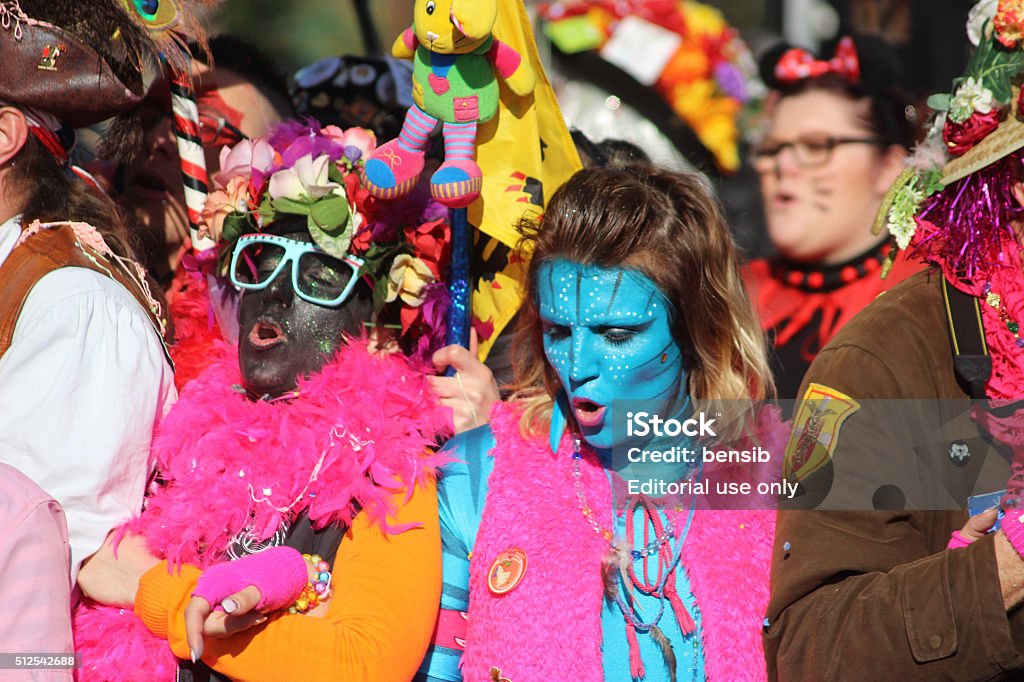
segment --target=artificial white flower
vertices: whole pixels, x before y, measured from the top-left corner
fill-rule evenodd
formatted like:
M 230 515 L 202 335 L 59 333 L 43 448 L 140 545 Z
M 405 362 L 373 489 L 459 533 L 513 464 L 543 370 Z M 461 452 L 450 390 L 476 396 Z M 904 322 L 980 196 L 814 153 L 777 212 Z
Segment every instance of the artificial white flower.
M 968 77 L 958 88 L 950 103 L 949 118 L 955 123 L 961 124 L 968 120 L 973 113 L 987 114 L 991 112 L 993 104 L 993 95 L 991 91 L 983 86 L 981 82 L 972 77 Z
M 298 200 L 306 198 L 314 201 L 332 193 L 344 196 L 344 190 L 339 184 L 328 180 L 328 172 L 330 160 L 327 156 L 319 156 L 314 160 L 310 154 L 299 158 L 292 167 L 283 169 L 273 174 L 269 183 L 268 191 L 272 199 L 286 198 Z
M 998 4 L 998 0 L 979 0 L 975 6 L 971 9 L 968 15 L 967 26 L 967 35 L 972 45 L 976 47 L 978 46 L 982 36 L 982 29 L 986 21 L 990 22 L 989 27 L 989 32 L 991 32 L 991 23 L 996 13 Z
M 907 248 L 916 231 L 917 224 L 913 216 L 894 216 L 891 209 L 889 219 L 887 225 L 888 231 L 895 237 L 898 247 L 902 250 Z

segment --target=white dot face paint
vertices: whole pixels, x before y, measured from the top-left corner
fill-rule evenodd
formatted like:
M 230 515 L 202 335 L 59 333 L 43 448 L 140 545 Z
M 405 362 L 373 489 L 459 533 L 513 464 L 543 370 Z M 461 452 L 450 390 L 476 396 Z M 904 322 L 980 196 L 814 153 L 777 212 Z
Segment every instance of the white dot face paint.
M 596 449 L 607 449 L 616 445 L 610 412 L 613 400 L 643 401 L 646 411 L 667 416 L 675 400 L 681 395 L 686 379 L 681 349 L 672 334 L 670 314 L 662 293 L 649 278 L 634 270 L 588 266 L 560 259 L 541 265 L 537 274 L 538 306 L 544 329 L 544 346 L 548 361 L 556 372 L 566 393 L 583 438 Z

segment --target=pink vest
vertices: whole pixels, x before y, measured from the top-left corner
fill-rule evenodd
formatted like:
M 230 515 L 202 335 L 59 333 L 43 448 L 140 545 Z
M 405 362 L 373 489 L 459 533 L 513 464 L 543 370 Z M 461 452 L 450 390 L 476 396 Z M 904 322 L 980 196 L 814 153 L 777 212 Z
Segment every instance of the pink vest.
M 462 672 L 465 680 L 489 680 L 496 668 L 497 678 L 515 682 L 550 679 L 604 682 L 601 654 L 602 560 L 607 546 L 582 516 L 576 497 L 569 436 L 564 437 L 557 454 L 552 454 L 544 439 L 527 441 L 519 434 L 519 412 L 514 406 L 502 405 L 493 410 L 491 426 L 498 443 L 491 455 L 495 458 L 482 520 L 470 562 L 470 610 Z M 768 599 L 769 567 L 776 514 L 770 511 L 697 511 L 681 554 L 701 614 L 706 676 L 710 681 L 754 681 L 767 679 L 760 632 Z M 519 547 L 527 556 L 527 569 L 520 585 L 498 597 L 487 586 L 488 572 L 495 557 L 511 547 Z M 608 509 L 611 503 L 606 474 L 595 459 L 587 455 L 580 460 L 581 482 L 589 503 L 597 510 Z M 783 433 L 773 412 L 764 431 L 772 433 L 772 442 L 761 443 L 772 451 L 781 452 Z

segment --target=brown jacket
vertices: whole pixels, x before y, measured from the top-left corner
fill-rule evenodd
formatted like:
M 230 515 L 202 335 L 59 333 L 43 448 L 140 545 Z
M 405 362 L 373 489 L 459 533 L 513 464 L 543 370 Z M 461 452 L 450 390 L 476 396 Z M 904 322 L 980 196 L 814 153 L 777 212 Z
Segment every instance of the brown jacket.
M 836 471 L 897 472 L 910 509 L 926 508 L 939 511 L 871 511 L 871 500 L 859 507 L 852 492 L 831 511 L 780 511 L 772 562 L 771 596 L 764 633 L 764 646 L 771 680 L 980 680 L 1024 678 L 1024 612 L 1004 612 L 991 535 L 962 550 L 945 550 L 950 534 L 966 522 L 965 496 L 1004 488 L 1009 472 L 1004 453 L 995 452 L 970 418 L 949 420 L 939 401 L 968 400 L 955 376 L 938 272 L 929 269 L 908 279 L 867 307 L 820 353 L 804 380 L 836 389 L 867 406 L 875 399 L 929 399 L 903 402 L 918 415 L 910 421 L 870 419 L 868 408 L 854 414 L 841 426 L 833 455 Z M 948 504 L 916 504 L 948 471 L 952 443 L 970 443 L 978 464 L 970 486 L 948 485 L 942 490 Z M 908 441 L 932 443 L 909 452 Z

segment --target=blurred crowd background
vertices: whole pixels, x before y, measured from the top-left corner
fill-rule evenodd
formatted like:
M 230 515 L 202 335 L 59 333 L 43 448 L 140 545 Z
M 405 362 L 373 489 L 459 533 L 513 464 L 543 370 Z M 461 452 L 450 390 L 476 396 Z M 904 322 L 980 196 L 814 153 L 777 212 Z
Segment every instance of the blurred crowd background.
M 724 163 L 695 124 L 677 113 L 687 106 L 708 111 L 701 99 L 687 92 L 673 109 L 636 79 L 592 53 L 567 54 L 541 18 L 554 4 L 527 0 L 527 5 L 535 20 L 535 32 L 567 119 L 594 139 L 613 137 L 633 139 L 661 163 L 694 167 L 710 176 L 724 202 L 740 246 L 752 257 L 769 255 L 772 250 L 764 235 L 763 212 L 748 153 L 756 131 L 756 116 L 738 117 L 741 140 L 736 151 L 737 164 Z M 917 106 L 907 117 L 922 126 L 927 113 L 923 107 L 929 93 L 947 91 L 953 77 L 962 71 L 968 47 L 963 37 L 963 24 L 973 0 L 711 0 L 686 5 L 709 8 L 740 36 L 754 58 L 781 39 L 812 50 L 828 52 L 838 37 L 852 32 L 879 35 L 896 48 L 903 64 L 903 87 Z M 287 74 L 324 57 L 343 54 L 381 54 L 387 52 L 393 40 L 411 21 L 413 0 L 235 0 L 224 4 L 214 20 L 214 32 L 229 33 L 255 43 Z M 665 0 L 619 0 L 607 3 L 619 11 L 643 13 L 645 5 L 666 5 Z M 626 110 L 604 118 L 596 109 L 618 107 Z M 661 145 L 649 138 L 660 134 L 666 138 Z M 744 107 L 756 110 L 756 99 Z

